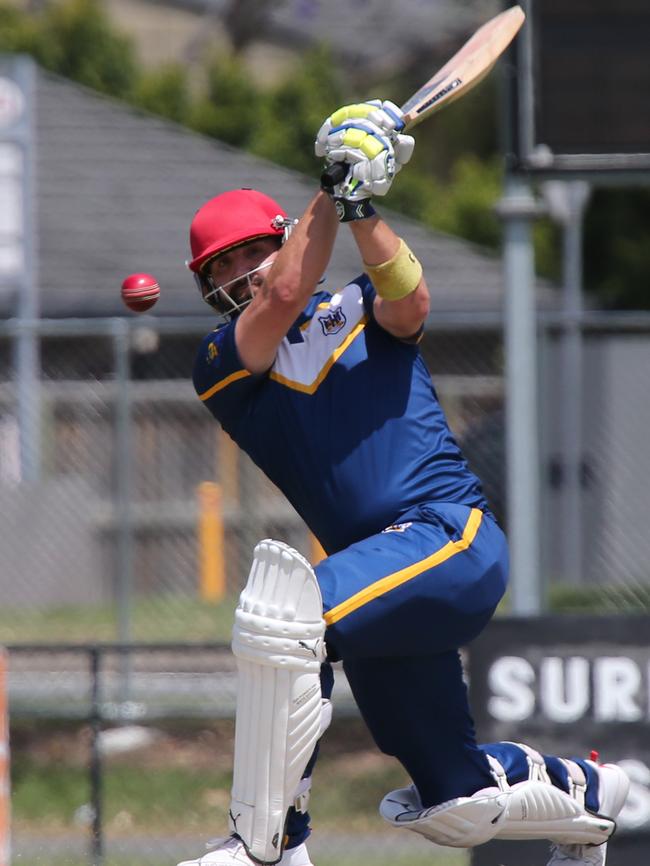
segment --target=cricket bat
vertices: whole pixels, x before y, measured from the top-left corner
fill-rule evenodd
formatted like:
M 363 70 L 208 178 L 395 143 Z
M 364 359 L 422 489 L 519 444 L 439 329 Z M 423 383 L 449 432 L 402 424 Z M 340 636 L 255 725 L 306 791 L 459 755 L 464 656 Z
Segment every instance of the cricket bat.
M 405 123 L 405 132 L 468 92 L 486 77 L 524 23 L 525 13 L 519 5 L 515 5 L 494 17 L 479 28 L 451 59 L 412 95 L 401 107 Z M 349 166 L 344 163 L 335 163 L 327 168 L 320 177 L 324 187 L 333 186 L 341 182 L 346 176 Z

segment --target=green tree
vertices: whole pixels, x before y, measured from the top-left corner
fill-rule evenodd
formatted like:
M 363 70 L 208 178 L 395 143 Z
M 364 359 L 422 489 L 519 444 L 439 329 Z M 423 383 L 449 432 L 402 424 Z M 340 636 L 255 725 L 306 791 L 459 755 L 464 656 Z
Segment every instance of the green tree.
M 52 4 L 46 7 L 41 22 L 43 36 L 49 43 L 50 47 L 46 57 L 36 56 L 44 65 L 60 74 L 94 89 L 122 98 L 127 98 L 132 91 L 138 72 L 133 45 L 128 37 L 116 32 L 107 18 L 98 0 L 66 0 L 66 2 Z
M 195 130 L 224 141 L 236 147 L 249 148 L 259 120 L 259 114 L 262 98 L 243 62 L 238 58 L 221 55 L 209 63 L 206 95 L 198 99 L 192 108 L 190 124 Z
M 241 56 L 221 57 L 208 63 L 206 92 L 198 97 L 191 94 L 184 70 L 175 63 L 144 73 L 130 39 L 112 26 L 99 0 L 53 0 L 40 11 L 28 13 L 5 0 L 0 0 L 0 52 L 28 52 L 44 67 L 94 89 L 116 96 L 238 147 L 316 177 L 322 168 L 313 155 L 313 138 L 323 119 L 342 103 L 380 96 L 399 102 L 421 82 L 424 58 L 417 58 L 412 69 L 378 83 L 368 81 L 362 68 L 343 68 L 326 46 L 313 49 L 298 57 L 292 75 L 271 89 L 256 86 Z M 501 225 L 493 210 L 502 187 L 498 126 L 499 75 L 492 75 L 471 93 L 414 130 L 417 142 L 413 159 L 385 200 L 386 205 L 438 229 L 493 248 L 500 244 Z M 596 190 L 587 212 L 584 245 L 585 285 L 604 305 L 615 308 L 650 308 L 650 190 L 627 188 Z M 534 235 L 538 273 L 557 279 L 561 268 L 558 227 L 545 218 L 535 222 Z M 228 7 L 248 34 L 255 32 L 250 16 L 234 1 Z M 246 8 L 265 15 L 264 4 L 251 0 Z M 427 68 L 436 64 L 427 56 Z
M 152 113 L 160 115 L 179 123 L 187 123 L 191 115 L 191 99 L 185 69 L 176 63 L 162 66 L 151 72 L 143 73 L 138 79 L 133 91 L 132 99 L 135 104 Z
M 446 184 L 437 200 L 431 200 L 424 216 L 428 224 L 445 232 L 467 238 L 476 243 L 495 248 L 501 240 L 501 225 L 494 208 L 502 193 L 502 167 L 499 160 L 495 158 L 483 162 L 473 155 L 460 156 L 453 166 L 450 182 Z
M 448 180 L 458 159 L 470 154 L 481 160 L 491 160 L 499 150 L 499 114 L 498 110 L 499 82 L 498 75 L 494 74 L 482 82 L 468 94 L 432 116 L 425 122 L 415 128 L 417 143 L 413 159 L 408 171 L 415 169 L 432 175 L 441 180 Z M 390 98 L 399 105 L 403 102 L 405 94 L 413 93 L 422 83 L 422 64 L 405 75 L 388 80 L 382 84 L 363 85 L 364 96 Z M 429 57 L 427 68 L 433 65 Z
M 251 148 L 254 153 L 302 172 L 315 176 L 319 174 L 322 166 L 314 156 L 314 141 L 316 133 L 325 118 L 343 103 L 342 88 L 337 65 L 326 48 L 316 48 L 302 56 L 294 73 L 264 96 L 254 135 L 251 139 Z
M 48 44 L 39 18 L 27 16 L 23 11 L 5 2 L 0 2 L 0 52 L 13 53 L 25 53 L 30 55 L 45 66 L 52 67 L 47 58 L 52 56 L 52 48 Z
M 503 193 L 503 164 L 500 158 L 481 159 L 473 155 L 465 155 L 458 158 L 448 179 L 443 181 L 421 170 L 412 172 L 409 167 L 399 174 L 385 201 L 387 206 L 427 224 L 434 230 L 461 237 L 485 247 L 498 249 L 502 241 L 502 224 L 496 212 L 496 206 Z M 533 240 L 538 274 L 556 280 L 559 271 L 557 227 L 547 219 L 536 220 L 533 230 Z
M 418 170 L 412 170 L 410 165 L 406 168 L 401 170 L 384 201 L 387 207 L 418 220 L 425 222 L 432 209 L 432 203 L 438 202 L 444 194 L 444 187 L 441 181 L 431 174 Z
M 595 191 L 586 215 L 585 228 L 585 257 L 584 278 L 586 288 L 594 292 L 607 307 L 619 309 L 650 309 L 650 190 L 646 188 L 604 188 Z

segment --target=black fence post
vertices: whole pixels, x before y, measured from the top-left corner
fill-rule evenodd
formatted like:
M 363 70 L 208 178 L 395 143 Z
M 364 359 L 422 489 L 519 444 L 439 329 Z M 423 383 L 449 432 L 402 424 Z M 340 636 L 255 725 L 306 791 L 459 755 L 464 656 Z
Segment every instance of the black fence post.
M 90 753 L 90 792 L 92 812 L 91 839 L 91 866 L 102 866 L 104 855 L 104 847 L 102 817 L 102 784 L 103 780 L 102 767 L 102 761 L 99 741 L 100 737 L 102 717 L 100 699 L 101 650 L 96 646 L 89 649 L 89 653 L 91 680 L 91 697 L 90 720 L 91 736 Z

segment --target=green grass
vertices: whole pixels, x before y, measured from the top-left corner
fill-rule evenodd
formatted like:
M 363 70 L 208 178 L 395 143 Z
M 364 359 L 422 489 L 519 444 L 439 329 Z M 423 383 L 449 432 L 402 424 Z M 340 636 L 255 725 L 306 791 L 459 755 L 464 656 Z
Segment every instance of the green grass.
M 650 610 L 650 588 L 647 577 L 643 576 L 635 583 L 583 587 L 560 583 L 552 584 L 548 590 L 550 611 L 559 613 L 624 614 L 647 614 Z
M 103 797 L 103 817 L 107 831 L 114 827 L 122 831 L 143 830 L 150 832 L 189 832 L 226 821 L 230 778 L 228 774 L 206 771 L 201 773 L 176 767 L 162 768 L 146 772 L 139 766 L 118 766 L 106 770 Z M 42 829 L 46 826 L 55 832 L 74 826 L 77 810 L 90 800 L 87 769 L 51 764 L 45 768 L 28 761 L 14 761 L 12 792 L 12 816 L 15 824 L 24 833 L 32 826 Z
M 465 851 L 453 851 L 442 853 L 433 851 L 429 854 L 408 854 L 390 853 L 382 857 L 372 854 L 372 866 L 469 866 L 469 854 Z M 105 857 L 101 866 L 155 866 L 168 865 L 172 862 L 158 853 L 149 857 Z M 318 866 L 360 866 L 359 857 L 341 857 L 337 855 L 330 857 L 315 857 Z M 89 860 L 75 860 L 68 858 L 47 857 L 47 866 L 88 866 Z M 43 866 L 45 861 L 41 858 L 32 860 L 21 856 L 20 861 L 21 866 Z
M 611 584 L 579 586 L 559 581 L 555 581 L 549 584 L 546 602 L 549 613 L 604 615 L 621 614 L 637 614 L 646 615 L 650 610 L 650 584 L 646 575 L 625 584 Z M 498 606 L 496 616 L 508 616 L 511 612 L 511 595 L 507 592 Z
M 233 723 L 223 721 L 206 730 L 205 726 L 175 727 L 146 749 L 124 756 L 104 759 L 103 813 L 106 856 L 103 866 L 161 866 L 160 854 L 138 853 L 134 859 L 111 854 L 119 840 L 136 844 L 143 838 L 166 840 L 177 839 L 182 852 L 193 853 L 192 841 L 186 846 L 184 839 L 202 840 L 225 831 L 230 794 Z M 311 813 L 315 832 L 314 847 L 317 866 L 359 866 L 359 851 L 346 856 L 340 834 L 361 836 L 372 842 L 372 866 L 468 866 L 468 852 L 433 848 L 415 852 L 411 846 L 400 852 L 400 834 L 387 829 L 377 814 L 377 804 L 385 792 L 406 782 L 402 771 L 395 761 L 379 754 L 370 744 L 369 737 L 361 722 L 348 720 L 330 728 L 331 738 L 325 738 L 316 771 Z M 78 822 L 79 809 L 89 801 L 89 783 L 83 729 L 70 725 L 44 730 L 41 724 L 21 726 L 15 730 L 12 772 L 12 818 L 16 837 L 33 840 L 42 839 L 45 853 L 48 839 L 72 838 L 86 846 L 91 828 Z M 74 859 L 61 857 L 47 860 L 49 866 L 89 866 L 88 862 L 75 855 Z M 43 866 L 43 854 L 20 858 L 21 866 Z M 173 858 L 164 862 L 173 866 Z
M 146 642 L 229 642 L 237 595 L 227 596 L 220 604 L 210 604 L 185 595 L 165 593 L 135 598 L 130 610 L 127 641 Z M 120 639 L 117 610 L 114 605 L 82 606 L 69 605 L 38 610 L 3 608 L 0 612 L 0 643 L 77 643 L 112 642 Z M 650 588 L 646 585 L 591 587 L 576 587 L 557 582 L 551 585 L 549 591 L 549 608 L 551 612 L 592 613 L 647 613 L 650 609 Z M 500 616 L 509 612 L 509 599 L 507 595 L 497 611 Z
M 181 767 L 161 767 L 151 770 L 125 764 L 106 768 L 102 814 L 106 828 L 125 834 L 140 832 L 179 834 L 205 831 L 205 827 L 226 827 L 231 779 L 229 772 L 185 769 Z M 12 807 L 13 821 L 22 832 L 27 832 L 30 826 L 42 828 L 46 826 L 53 832 L 59 832 L 74 825 L 76 812 L 89 798 L 88 775 L 86 769 L 53 764 L 43 768 L 26 759 L 14 761 Z M 356 778 L 344 778 L 339 785 L 321 784 L 313 798 L 311 812 L 314 822 L 325 831 L 337 831 L 344 825 L 346 832 L 368 833 L 378 830 L 377 803 L 382 793 L 405 781 L 398 770 L 383 768 Z M 326 762 L 319 777 L 330 779 Z
M 372 857 L 372 866 L 469 866 L 469 854 L 464 851 L 455 851 L 448 853 L 438 853 L 424 854 L 420 856 L 413 856 L 413 854 L 407 854 L 401 855 L 392 853 L 384 858 Z M 317 858 L 318 862 L 317 866 L 360 866 L 359 857 L 349 858 L 336 856 L 330 859 L 321 857 Z
M 58 767 L 54 764 L 48 767 L 46 772 L 43 767 L 37 767 L 28 762 L 14 759 L 12 767 L 12 818 L 21 825 L 33 822 L 42 825 L 65 827 L 73 818 L 76 810 L 86 802 L 87 798 L 85 793 L 88 787 L 88 771 L 84 768 Z
M 229 641 L 237 596 L 229 596 L 217 605 L 174 594 L 159 594 L 155 596 L 136 599 L 131 608 L 128 641 L 170 642 L 183 641 Z M 76 606 L 54 607 L 40 610 L 20 609 L 4 609 L 0 611 L 0 643 L 95 642 L 111 642 L 119 639 L 117 613 L 113 605 L 97 606 Z
M 230 795 L 234 721 L 224 720 L 206 724 L 184 724 L 179 722 L 168 728 L 157 727 L 157 737 L 147 748 L 103 759 L 103 817 L 107 833 L 123 835 L 148 833 L 182 837 L 196 833 L 200 837 L 226 827 Z M 22 835 L 47 827 L 55 834 L 73 828 L 76 812 L 90 800 L 87 731 L 73 724 L 47 725 L 42 722 L 12 726 L 12 818 Z M 403 771 L 396 761 L 378 753 L 360 719 L 334 722 L 323 742 L 315 774 L 315 784 L 310 811 L 314 825 L 327 834 L 349 833 L 374 834 L 387 831 L 376 810 L 383 793 L 407 782 Z

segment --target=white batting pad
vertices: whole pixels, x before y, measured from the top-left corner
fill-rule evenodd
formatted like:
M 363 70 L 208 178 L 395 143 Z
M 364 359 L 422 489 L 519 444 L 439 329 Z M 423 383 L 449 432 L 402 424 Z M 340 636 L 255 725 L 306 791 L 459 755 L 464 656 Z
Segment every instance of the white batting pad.
M 495 787 L 480 791 L 469 797 L 457 798 L 433 807 L 423 808 L 415 788 L 411 786 L 388 793 L 381 802 L 379 811 L 382 817 L 393 826 L 411 830 L 424 836 L 437 844 L 453 847 L 467 848 L 482 844 L 493 838 L 506 817 L 510 794 Z
M 540 781 L 524 781 L 511 786 L 507 819 L 499 829 L 497 837 L 503 839 L 543 839 L 562 844 L 602 844 L 611 836 L 615 829 L 615 822 L 609 818 L 588 813 L 579 802 L 558 788 Z
M 321 732 L 322 706 L 320 667 L 325 658 L 322 600 L 315 574 L 309 563 L 288 545 L 267 539 L 258 543 L 246 586 L 241 594 L 233 629 L 232 648 L 238 664 L 238 684 L 234 768 L 230 820 L 231 830 L 241 838 L 250 855 L 261 863 L 277 863 L 282 856 L 283 838 L 287 813 L 299 793 L 299 783 Z
M 508 783 L 505 769 L 494 756 L 488 755 L 492 773 L 500 788 L 510 793 L 507 818 L 499 827 L 497 839 L 546 839 L 555 843 L 571 845 L 600 845 L 606 842 L 616 829 L 615 818 L 623 806 L 629 789 L 629 781 L 621 768 L 613 764 L 599 765 L 589 761 L 599 778 L 599 805 L 598 814 L 587 811 L 585 804 L 587 785 L 587 777 L 582 767 L 570 759 L 560 759 L 567 770 L 569 793 L 552 785 L 542 755 L 526 744 L 514 743 L 526 753 L 530 778 L 512 785 Z

